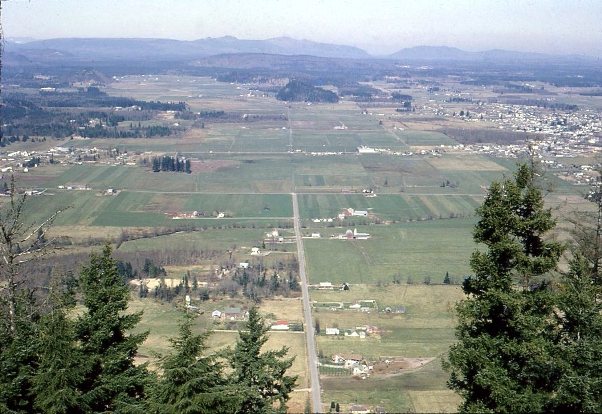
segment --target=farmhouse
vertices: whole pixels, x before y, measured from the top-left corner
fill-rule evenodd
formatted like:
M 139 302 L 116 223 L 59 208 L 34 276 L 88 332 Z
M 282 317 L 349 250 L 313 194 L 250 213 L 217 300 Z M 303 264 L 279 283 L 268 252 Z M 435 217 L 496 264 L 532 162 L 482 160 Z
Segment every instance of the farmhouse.
M 346 368 L 349 368 L 360 363 L 363 359 L 363 356 L 358 354 L 333 354 L 332 358 L 332 361 L 338 364 L 344 363 Z
M 340 333 L 339 329 L 334 327 L 332 328 L 326 328 L 325 330 L 325 334 L 328 335 L 339 335 Z
M 360 377 L 365 378 L 370 376 L 370 367 L 364 364 L 360 365 L 358 365 L 353 367 L 352 371 L 352 375 Z
M 239 268 L 243 269 L 247 269 L 249 267 L 249 263 L 247 262 L 240 262 L 239 264 Z
M 251 250 L 251 255 L 260 255 L 261 253 L 260 254 L 260 249 L 257 247 L 252 247 Z
M 277 321 L 271 325 L 271 330 L 286 331 L 290 330 L 289 329 L 289 325 L 287 321 L 283 320 L 279 320 Z
M 358 366 L 362 358 L 358 359 L 359 356 L 349 356 L 344 362 L 344 367 L 347 368 L 351 368 L 355 366 Z
M 366 240 L 372 237 L 371 236 L 371 235 L 367 233 L 358 232 L 357 229 L 352 230 L 348 229 L 344 234 L 340 234 L 337 239 L 348 240 Z
M 354 229 L 353 233 L 354 239 L 363 240 L 369 239 L 371 237 L 370 234 L 366 233 L 362 233 L 357 231 L 357 229 Z
M 366 405 L 356 404 L 352 404 L 349 409 L 351 414 L 370 414 L 371 412 L 370 408 Z
M 222 312 L 219 310 L 214 310 L 211 315 L 213 319 L 214 318 L 221 318 L 222 316 Z
M 332 290 L 333 288 L 333 286 L 331 282 L 320 282 L 318 286 L 318 289 L 323 290 Z
M 224 319 L 229 320 L 242 320 L 245 318 L 245 314 L 242 312 L 240 308 L 236 307 L 231 307 L 233 308 L 227 308 L 223 311 L 222 316 Z

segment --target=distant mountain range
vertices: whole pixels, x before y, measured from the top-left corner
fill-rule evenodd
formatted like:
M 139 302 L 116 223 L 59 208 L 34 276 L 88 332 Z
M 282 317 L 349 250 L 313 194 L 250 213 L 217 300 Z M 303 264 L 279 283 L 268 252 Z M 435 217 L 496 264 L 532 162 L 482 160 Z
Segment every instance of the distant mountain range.
M 53 60 L 71 59 L 88 61 L 115 60 L 140 61 L 146 59 L 165 60 L 189 60 L 224 54 L 254 53 L 274 55 L 300 55 L 333 58 L 358 59 L 383 59 L 409 61 L 465 61 L 469 62 L 488 61 L 534 61 L 568 59 L 600 60 L 583 56 L 561 56 L 500 50 L 492 50 L 480 52 L 471 52 L 452 47 L 440 46 L 420 46 L 402 49 L 390 55 L 382 56 L 374 56 L 357 47 L 316 42 L 283 37 L 261 40 L 246 40 L 228 36 L 216 38 L 208 38 L 191 41 L 183 41 L 167 39 L 131 38 L 65 38 L 29 41 L 29 39 L 6 39 L 5 50 L 5 57 L 15 62 L 34 61 L 38 59 Z
M 347 58 L 370 58 L 369 54 L 363 50 L 355 47 L 314 42 L 306 40 L 299 40 L 286 37 L 281 37 L 263 40 L 244 40 L 229 36 L 217 38 L 209 38 L 190 41 L 183 41 L 167 39 L 129 38 L 66 38 L 42 40 L 27 42 L 6 42 L 5 51 L 9 53 L 24 54 L 38 54 L 45 50 L 45 54 L 58 53 L 65 56 L 83 59 L 123 59 L 134 60 L 151 58 L 168 60 L 175 59 L 190 59 L 221 54 L 254 53 L 288 55 L 308 55 L 320 57 Z

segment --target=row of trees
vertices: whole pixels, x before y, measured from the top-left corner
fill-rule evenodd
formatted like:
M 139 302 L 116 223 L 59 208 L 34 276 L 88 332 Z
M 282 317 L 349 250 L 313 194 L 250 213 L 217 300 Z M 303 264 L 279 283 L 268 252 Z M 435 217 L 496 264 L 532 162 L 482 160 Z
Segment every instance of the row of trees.
M 185 159 L 172 156 L 165 155 L 161 157 L 153 157 L 151 161 L 152 165 L 152 171 L 155 172 L 166 171 L 191 173 L 191 163 L 189 159 Z
M 458 342 L 451 347 L 445 366 L 450 373 L 449 386 L 463 397 L 462 412 L 602 412 L 602 290 L 600 270 L 600 245 L 602 205 L 597 191 L 598 213 L 595 231 L 586 231 L 579 244 L 570 254 L 568 271 L 550 278 L 566 247 L 548 234 L 556 226 L 551 210 L 544 208 L 543 194 L 537 184 L 537 175 L 532 165 L 521 164 L 514 177 L 492 184 L 483 204 L 477 211 L 480 218 L 474 230 L 474 240 L 486 247 L 473 252 L 470 263 L 474 275 L 463 282 L 463 289 L 467 297 L 457 305 L 458 325 L 456 331 Z
M 262 352 L 268 328 L 256 309 L 251 309 L 246 329 L 241 332 L 234 348 L 215 354 L 208 354 L 206 342 L 208 334 L 199 335 L 192 332 L 193 318 L 187 314 L 180 326 L 179 335 L 172 340 L 172 351 L 160 358 L 157 372 L 150 371 L 147 364 L 135 364 L 139 346 L 145 339 L 148 333 L 134 333 L 142 313 L 126 313 L 130 293 L 124 279 L 119 275 L 117 263 L 111 256 L 111 249 L 107 245 L 101 254 L 93 254 L 88 264 L 82 269 L 79 279 L 67 278 L 53 285 L 47 298 L 45 308 L 40 307 L 26 289 L 19 289 L 14 296 L 3 295 L 2 300 L 2 322 L 0 326 L 0 411 L 14 413 L 99 413 L 114 412 L 137 413 L 252 413 L 283 412 L 297 377 L 285 375 L 292 364 L 292 358 L 286 358 L 287 348 Z M 78 295 L 85 310 L 77 317 L 72 316 Z

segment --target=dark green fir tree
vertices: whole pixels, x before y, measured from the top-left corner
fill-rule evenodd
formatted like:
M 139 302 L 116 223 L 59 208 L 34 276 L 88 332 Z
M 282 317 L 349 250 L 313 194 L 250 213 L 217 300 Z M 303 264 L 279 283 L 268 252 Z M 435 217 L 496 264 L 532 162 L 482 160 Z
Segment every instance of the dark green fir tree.
M 233 370 L 231 384 L 236 387 L 240 397 L 240 402 L 236 412 L 248 414 L 258 413 L 286 413 L 286 403 L 298 377 L 286 375 L 286 371 L 292 366 L 293 358 L 285 358 L 289 348 L 284 347 L 278 350 L 261 351 L 268 339 L 267 333 L 269 329 L 265 324 L 263 319 L 259 314 L 256 308 L 252 308 L 249 312 L 249 319 L 245 330 L 239 332 L 239 337 L 231 358 L 231 365 Z
M 477 211 L 480 218 L 474 230 L 474 240 L 484 246 L 473 253 L 470 264 L 475 274 L 464 281 L 463 290 L 468 297 L 457 305 L 458 325 L 456 331 L 458 342 L 451 347 L 445 366 L 450 372 L 449 386 L 464 399 L 460 407 L 461 412 L 500 412 L 525 413 L 542 412 L 553 395 L 554 380 L 559 374 L 559 367 L 555 364 L 551 324 L 554 307 L 553 295 L 543 275 L 555 269 L 563 248 L 561 244 L 546 238 L 546 234 L 555 227 L 555 222 L 549 209 L 545 209 L 542 194 L 535 181 L 536 176 L 533 166 L 520 163 L 514 177 L 492 183 L 483 204 Z
M 146 365 L 135 366 L 134 361 L 138 347 L 146 339 L 147 333 L 135 334 L 130 332 L 140 321 L 141 313 L 131 314 L 126 313 L 130 293 L 124 279 L 119 275 L 116 262 L 111 256 L 111 249 L 107 244 L 101 254 L 92 254 L 89 265 L 84 267 L 80 276 L 80 284 L 86 311 L 76 322 L 76 335 L 80 342 L 83 359 L 82 367 L 84 371 L 84 377 L 80 387 L 82 395 L 82 403 L 94 412 L 144 412 L 147 389 L 153 378 L 148 371 Z

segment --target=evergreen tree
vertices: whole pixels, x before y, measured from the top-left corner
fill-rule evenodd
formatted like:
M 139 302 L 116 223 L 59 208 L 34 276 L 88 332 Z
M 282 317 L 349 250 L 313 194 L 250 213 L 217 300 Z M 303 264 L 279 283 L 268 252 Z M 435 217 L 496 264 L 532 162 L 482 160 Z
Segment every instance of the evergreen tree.
M 217 362 L 215 355 L 207 356 L 202 355 L 207 349 L 205 342 L 208 335 L 196 335 L 191 332 L 193 317 L 187 314 L 185 320 L 181 323 L 179 336 L 171 341 L 173 349 L 172 353 L 162 358 L 160 364 L 162 374 L 153 393 L 151 400 L 152 412 L 161 413 L 185 413 L 189 414 L 200 413 L 229 413 L 235 411 L 237 399 L 233 390 L 227 387 L 223 373 L 223 366 Z
M 136 334 L 129 333 L 140 321 L 141 313 L 125 314 L 130 293 L 124 280 L 118 273 L 115 260 L 111 256 L 111 249 L 107 244 L 101 254 L 92 254 L 89 265 L 83 268 L 80 277 L 80 284 L 83 295 L 83 302 L 88 310 L 76 321 L 76 333 L 81 345 L 83 359 L 84 379 L 80 386 L 83 404 L 95 412 L 119 411 L 124 412 L 143 412 L 147 384 L 152 380 L 145 365 L 135 366 L 134 361 L 138 346 L 144 341 L 148 333 Z
M 564 275 L 558 297 L 557 323 L 560 328 L 556 340 L 556 352 L 562 372 L 555 387 L 556 391 L 553 398 L 546 407 L 546 411 L 562 413 L 570 412 L 595 413 L 602 412 L 602 301 L 602 286 L 596 282 L 597 275 L 590 260 L 578 253 L 571 259 L 569 272 Z
M 295 384 L 297 377 L 287 376 L 286 372 L 291 366 L 294 358 L 285 358 L 289 348 L 284 347 L 280 349 L 261 352 L 262 347 L 268 340 L 267 333 L 269 329 L 264 323 L 256 308 L 252 308 L 249 312 L 249 319 L 247 325 L 247 330 L 239 332 L 239 337 L 231 358 L 232 374 L 231 383 L 237 388 L 240 402 L 236 412 L 248 414 L 257 413 L 282 413 L 286 411 L 286 403 Z
M 77 387 L 83 381 L 83 373 L 81 368 L 82 358 L 75 340 L 74 322 L 67 317 L 67 311 L 72 308 L 75 302 L 72 293 L 56 292 L 54 287 L 50 297 L 52 309 L 42 317 L 40 333 L 38 341 L 39 359 L 39 366 L 33 378 L 33 385 L 32 390 L 35 397 L 35 407 L 41 412 L 52 414 L 80 413 L 89 412 L 81 399 L 81 395 Z
M 34 401 L 32 390 L 32 381 L 39 362 L 37 354 L 36 344 L 37 332 L 39 328 L 39 314 L 34 305 L 32 297 L 22 290 L 14 295 L 12 319 L 9 320 L 6 301 L 1 300 L 0 341 L 0 413 L 29 413 L 34 411 L 33 407 Z
M 464 398 L 460 410 L 468 412 L 541 412 L 553 394 L 553 380 L 558 374 L 558 368 L 553 362 L 550 322 L 554 305 L 548 282 L 535 280 L 555 268 L 562 251 L 562 244 L 545 240 L 545 234 L 553 228 L 555 223 L 550 210 L 544 209 L 541 191 L 536 186 L 534 169 L 530 165 L 520 164 L 514 178 L 492 183 L 483 205 L 476 210 L 480 218 L 474 230 L 474 240 L 487 248 L 473 252 L 470 265 L 475 274 L 464 281 L 463 290 L 468 297 L 457 305 L 458 321 L 456 333 L 459 342 L 451 347 L 445 366 L 450 372 L 449 386 Z M 522 289 L 515 286 L 514 279 L 521 281 Z

